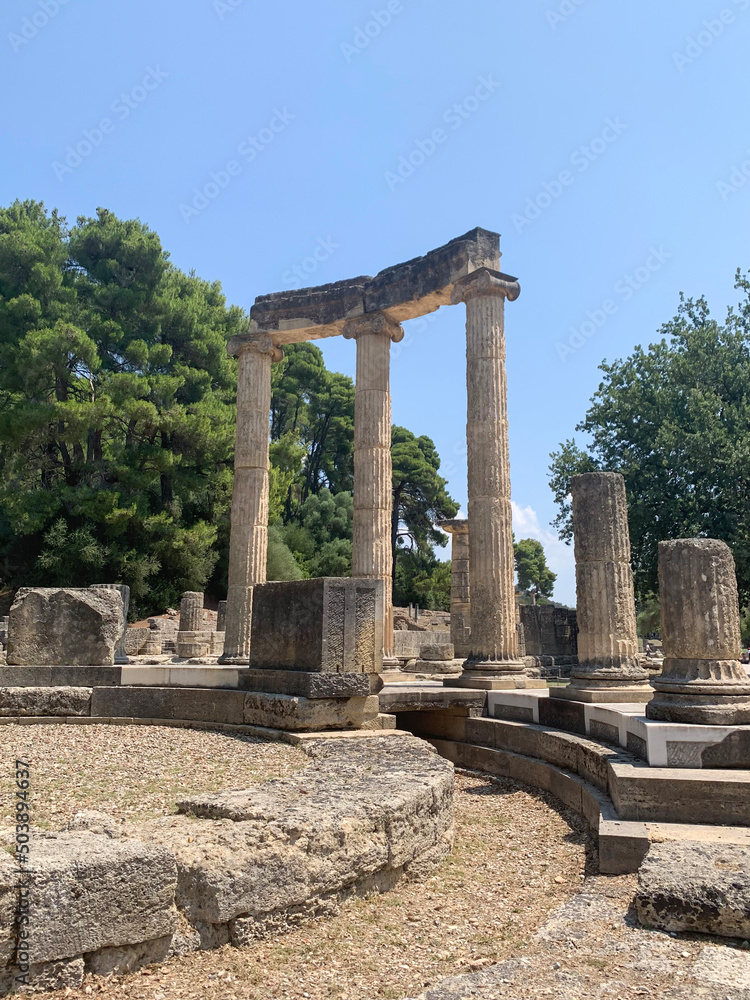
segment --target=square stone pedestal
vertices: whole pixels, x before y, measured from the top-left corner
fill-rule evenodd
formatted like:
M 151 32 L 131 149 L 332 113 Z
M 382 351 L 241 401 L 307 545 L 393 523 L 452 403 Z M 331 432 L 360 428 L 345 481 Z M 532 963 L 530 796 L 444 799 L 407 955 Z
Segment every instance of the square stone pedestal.
M 240 671 L 239 688 L 245 692 L 245 723 L 290 731 L 310 731 L 373 728 L 379 714 L 378 692 L 382 686 L 383 584 L 380 580 L 326 578 L 322 579 L 260 585 L 254 588 L 249 670 Z

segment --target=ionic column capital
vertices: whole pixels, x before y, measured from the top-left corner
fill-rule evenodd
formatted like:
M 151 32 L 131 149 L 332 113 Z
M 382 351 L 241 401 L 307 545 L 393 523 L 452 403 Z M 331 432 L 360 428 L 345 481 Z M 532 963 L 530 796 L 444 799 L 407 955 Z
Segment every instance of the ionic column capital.
M 476 297 L 501 297 L 510 301 L 515 301 L 520 296 L 521 290 L 518 280 L 511 276 L 486 268 L 480 268 L 456 282 L 451 297 L 451 304 L 464 303 Z
M 264 332 L 254 332 L 236 336 L 230 339 L 227 345 L 227 351 L 230 356 L 237 357 L 246 352 L 253 351 L 262 355 L 270 355 L 272 363 L 278 363 L 284 359 L 284 349 L 277 344 L 271 334 Z
M 345 339 L 356 339 L 363 335 L 388 335 L 393 343 L 399 343 L 404 337 L 404 331 L 401 325 L 391 320 L 384 313 L 374 313 L 350 320 L 344 326 L 343 335 Z

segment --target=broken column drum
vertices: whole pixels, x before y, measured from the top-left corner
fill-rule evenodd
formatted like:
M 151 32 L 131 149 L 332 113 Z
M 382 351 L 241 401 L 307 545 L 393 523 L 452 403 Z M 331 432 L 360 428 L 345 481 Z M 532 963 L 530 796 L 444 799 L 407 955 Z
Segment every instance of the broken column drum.
M 578 638 L 578 663 L 571 671 L 571 684 L 551 691 L 551 696 L 589 703 L 646 703 L 652 696 L 648 673 L 640 667 L 625 484 L 623 477 L 618 473 L 597 472 L 573 477 L 571 485 L 576 567 Z
M 662 674 L 650 681 L 657 694 L 647 708 L 647 717 L 654 720 L 697 725 L 750 725 L 750 679 L 740 661 L 742 647 L 738 596 L 734 558 L 725 542 L 709 539 L 663 541 L 659 546 L 659 574 L 663 638 L 665 659 Z

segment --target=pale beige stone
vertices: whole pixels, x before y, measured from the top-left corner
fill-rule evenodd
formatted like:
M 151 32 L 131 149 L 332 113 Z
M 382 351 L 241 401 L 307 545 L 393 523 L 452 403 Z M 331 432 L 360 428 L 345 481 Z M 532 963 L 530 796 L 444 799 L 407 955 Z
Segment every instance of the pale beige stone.
M 710 725 L 750 725 L 750 680 L 740 661 L 741 651 L 740 613 L 734 560 L 730 549 L 724 542 L 710 539 L 663 541 L 659 547 L 659 570 L 664 656 L 663 673 L 651 681 L 657 693 L 647 709 L 648 718 L 661 721 Z
M 467 408 L 469 559 L 471 603 L 470 651 L 461 683 L 467 686 L 478 680 L 512 676 L 521 687 L 526 673 L 519 654 L 515 614 L 514 564 L 508 432 L 504 313 L 506 298 L 513 302 L 521 294 L 517 280 L 482 267 L 457 283 L 452 296 L 452 303 L 466 303 L 467 367 Z
M 253 585 L 265 582 L 268 533 L 269 416 L 271 400 L 271 364 L 283 360 L 283 352 L 268 334 L 260 332 L 236 345 L 239 361 L 235 469 L 231 522 L 229 573 L 223 662 L 247 663 L 249 659 Z
M 625 484 L 623 477 L 618 473 L 596 472 L 572 477 L 572 493 L 577 585 L 578 665 L 573 667 L 569 686 L 551 691 L 553 697 L 591 703 L 604 702 L 647 703 L 654 694 L 648 684 L 649 674 L 640 666 L 638 643 Z
M 380 313 L 347 322 L 344 331 L 345 338 L 357 340 L 357 363 L 355 409 L 355 423 L 353 549 L 352 576 L 382 580 L 384 587 L 384 627 L 383 648 L 385 657 L 393 657 L 392 560 L 391 527 L 392 493 L 390 365 L 390 343 L 403 339 L 403 329 Z

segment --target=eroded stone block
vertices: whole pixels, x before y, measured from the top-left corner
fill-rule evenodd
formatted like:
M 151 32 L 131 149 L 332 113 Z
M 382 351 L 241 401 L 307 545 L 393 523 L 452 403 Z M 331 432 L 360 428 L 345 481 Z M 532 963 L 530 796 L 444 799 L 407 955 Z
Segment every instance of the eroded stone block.
M 123 626 L 123 604 L 119 591 L 102 589 L 21 588 L 18 592 L 10 613 L 8 655 L 8 665 L 84 666 L 113 665 L 115 661 L 115 652 L 121 637 Z

